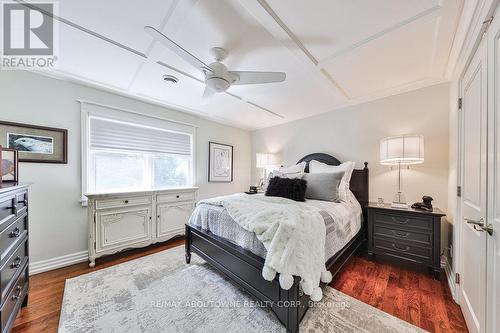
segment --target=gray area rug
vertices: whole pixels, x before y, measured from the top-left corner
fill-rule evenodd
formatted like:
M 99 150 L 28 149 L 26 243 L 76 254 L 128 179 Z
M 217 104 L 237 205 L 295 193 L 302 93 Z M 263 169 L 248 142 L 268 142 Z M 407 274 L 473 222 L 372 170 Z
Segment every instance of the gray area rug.
M 233 284 L 194 254 L 190 265 L 184 263 L 184 247 L 178 247 L 74 278 L 66 280 L 64 295 L 58 332 L 101 332 L 105 333 L 144 332 L 286 332 L 283 327 L 271 311 L 264 307 L 259 307 L 254 298 Z M 346 295 L 327 286 L 323 300 L 309 310 L 300 326 L 300 332 L 425 332 L 420 329 Z

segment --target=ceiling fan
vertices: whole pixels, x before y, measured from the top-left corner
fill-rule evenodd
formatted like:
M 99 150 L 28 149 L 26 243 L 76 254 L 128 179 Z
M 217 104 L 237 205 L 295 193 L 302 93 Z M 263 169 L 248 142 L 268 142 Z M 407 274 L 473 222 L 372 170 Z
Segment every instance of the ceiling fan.
M 196 57 L 156 29 L 150 26 L 145 26 L 144 30 L 157 41 L 161 43 L 193 66 L 200 70 L 204 73 L 206 87 L 201 102 L 206 105 L 215 93 L 224 92 L 232 85 L 258 84 L 278 82 L 284 81 L 286 77 L 286 73 L 282 72 L 268 72 L 246 71 L 229 71 L 222 62 L 228 55 L 225 49 L 218 47 L 214 47 L 210 49 L 211 55 L 215 58 L 215 62 L 208 65 Z

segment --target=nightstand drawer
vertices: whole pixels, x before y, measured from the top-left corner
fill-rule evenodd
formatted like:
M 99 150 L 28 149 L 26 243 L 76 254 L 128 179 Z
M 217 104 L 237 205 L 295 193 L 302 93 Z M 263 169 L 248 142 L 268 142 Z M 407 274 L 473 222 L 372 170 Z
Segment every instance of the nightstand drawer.
M 394 214 L 379 212 L 375 212 L 373 221 L 377 225 L 385 224 L 387 225 L 400 227 L 407 228 L 412 228 L 417 229 L 423 231 L 432 232 L 433 221 L 432 217 L 424 216 L 417 216 L 414 214 L 406 214 L 403 212 L 398 214 Z
M 432 246 L 432 233 L 426 231 L 420 232 L 402 228 L 398 229 L 388 226 L 380 224 L 375 224 L 374 229 L 374 238 L 383 238 L 389 240 L 389 241 L 394 240 L 406 243 L 406 242 L 419 244 L 423 246 Z
M 380 239 L 374 238 L 374 252 L 378 254 L 387 255 L 393 256 L 401 258 L 405 258 L 409 260 L 417 263 L 421 263 L 432 262 L 432 248 L 426 247 L 417 246 L 409 243 L 397 242 L 384 239 Z

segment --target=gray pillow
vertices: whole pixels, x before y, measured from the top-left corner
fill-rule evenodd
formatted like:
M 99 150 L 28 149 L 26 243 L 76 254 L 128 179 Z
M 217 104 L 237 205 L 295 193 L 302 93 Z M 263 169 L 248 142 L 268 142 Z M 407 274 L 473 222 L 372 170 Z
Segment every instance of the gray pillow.
M 339 185 L 344 174 L 344 171 L 338 171 L 340 172 L 326 173 L 317 173 L 313 174 L 309 173 L 304 174 L 303 179 L 307 181 L 307 186 L 305 196 L 308 199 L 339 202 Z

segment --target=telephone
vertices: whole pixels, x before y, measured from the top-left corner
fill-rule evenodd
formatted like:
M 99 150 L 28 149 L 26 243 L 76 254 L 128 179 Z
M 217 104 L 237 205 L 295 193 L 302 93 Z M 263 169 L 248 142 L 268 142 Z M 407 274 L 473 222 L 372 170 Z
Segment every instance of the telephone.
M 423 210 L 428 212 L 432 212 L 433 210 L 432 204 L 433 198 L 429 196 L 423 196 L 422 198 L 422 202 L 417 202 L 412 205 L 411 208 Z

